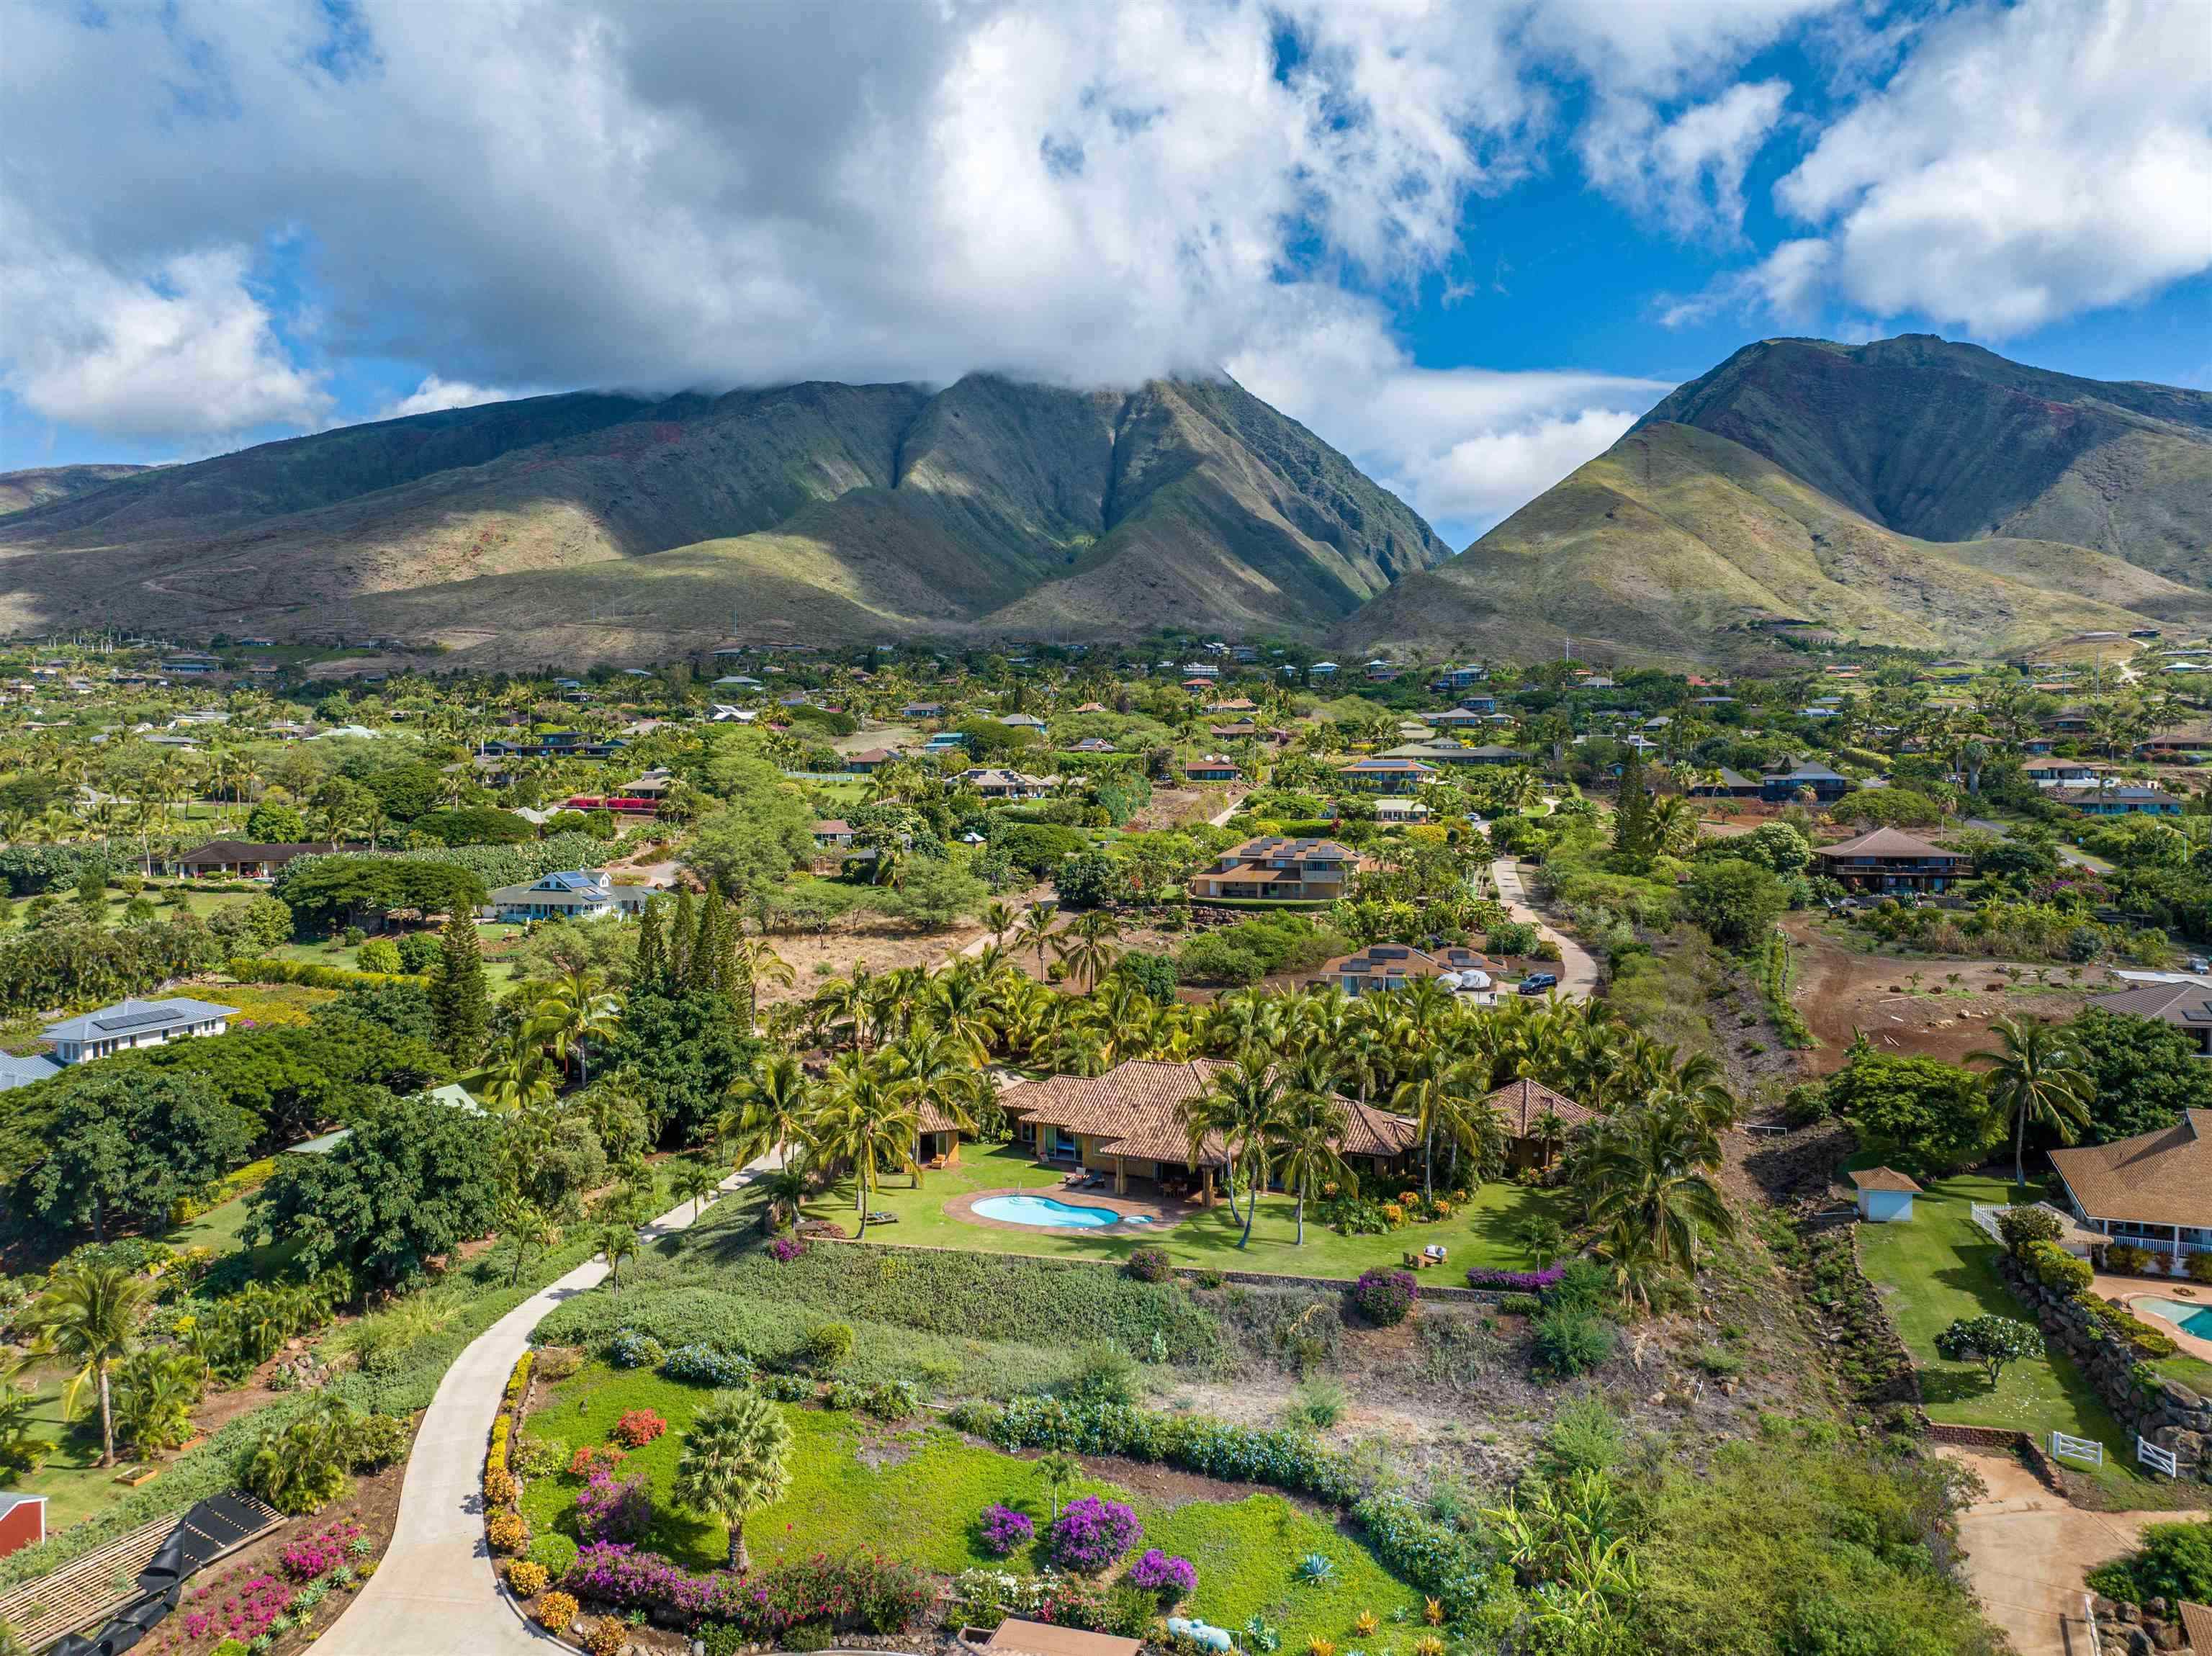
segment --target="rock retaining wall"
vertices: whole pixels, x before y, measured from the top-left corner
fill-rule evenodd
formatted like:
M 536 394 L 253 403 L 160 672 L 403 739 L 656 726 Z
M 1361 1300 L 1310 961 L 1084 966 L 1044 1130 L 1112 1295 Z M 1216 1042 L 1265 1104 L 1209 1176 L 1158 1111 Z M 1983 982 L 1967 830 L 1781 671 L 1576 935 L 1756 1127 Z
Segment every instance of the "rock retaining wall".
M 2175 1381 L 2161 1379 L 2140 1364 L 2128 1345 L 2071 1297 L 2028 1278 L 2008 1257 L 2001 1257 L 1997 1267 L 2014 1293 L 2033 1311 L 2050 1342 L 2065 1350 L 2079 1365 L 2126 1429 L 2176 1454 L 2180 1477 L 2212 1480 L 2212 1402 Z M 2135 1445 L 2131 1442 L 2106 1447 L 2133 1461 Z

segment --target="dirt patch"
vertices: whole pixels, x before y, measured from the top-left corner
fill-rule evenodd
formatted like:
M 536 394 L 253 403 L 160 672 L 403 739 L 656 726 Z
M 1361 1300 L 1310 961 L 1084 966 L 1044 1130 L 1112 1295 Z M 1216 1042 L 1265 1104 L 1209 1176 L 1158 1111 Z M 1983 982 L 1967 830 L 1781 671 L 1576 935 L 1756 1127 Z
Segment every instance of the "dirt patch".
M 2075 1015 L 2095 995 L 2110 992 L 2104 972 L 2092 968 L 2075 983 L 2061 966 L 1959 958 L 1907 958 L 1875 955 L 1850 947 L 1806 915 L 1786 919 L 1785 928 L 1801 949 L 1797 1005 L 1822 1046 L 1804 1056 L 1808 1072 L 1818 1077 L 1844 1068 L 1851 1040 L 1862 1031 L 1880 1052 L 1955 1062 L 1990 1045 L 1990 1023 L 2007 1013 L 2063 1019 Z
M 1314 1501 L 1263 1484 L 1233 1483 L 1152 1463 L 1114 1456 L 1081 1456 L 1082 1465 L 1092 1474 L 1170 1509 L 1195 1501 L 1238 1502 L 1257 1493 L 1276 1494 L 1309 1512 L 1334 1519 L 1334 1510 Z
M 863 1423 L 861 1441 L 855 1452 L 856 1459 L 871 1469 L 878 1471 L 902 1465 L 912 1457 L 924 1434 L 921 1427 L 898 1429 Z

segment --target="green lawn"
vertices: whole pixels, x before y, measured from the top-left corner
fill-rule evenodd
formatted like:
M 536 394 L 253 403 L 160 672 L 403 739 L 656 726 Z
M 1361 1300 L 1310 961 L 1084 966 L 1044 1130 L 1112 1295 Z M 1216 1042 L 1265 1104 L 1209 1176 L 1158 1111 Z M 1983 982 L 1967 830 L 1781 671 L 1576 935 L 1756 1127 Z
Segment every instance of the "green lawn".
M 1035 1462 L 979 1446 L 942 1427 L 916 1423 L 894 1428 L 859 1416 L 785 1405 L 795 1437 L 790 1494 L 747 1521 L 747 1540 L 757 1563 L 867 1544 L 947 1575 L 972 1565 L 999 1563 L 975 1542 L 975 1523 L 984 1506 L 998 1501 L 1028 1512 L 1042 1536 L 1051 1508 Z M 1281 1629 L 1285 1651 L 1302 1650 L 1308 1637 L 1322 1636 L 1344 1647 L 1363 1609 L 1384 1618 L 1399 1611 L 1418 1625 L 1420 1596 L 1390 1575 L 1363 1545 L 1279 1495 L 1257 1492 L 1236 1502 L 1195 1501 L 1172 1507 L 1089 1479 L 1072 1492 L 1127 1499 L 1145 1526 L 1144 1543 L 1192 1559 L 1199 1582 L 1191 1612 L 1218 1624 L 1239 1627 L 1256 1613 Z M 617 1416 L 634 1408 L 653 1408 L 671 1423 L 667 1434 L 632 1455 L 627 1465 L 646 1471 L 657 1500 L 671 1487 L 685 1424 L 713 1393 L 641 1371 L 617 1372 L 594 1363 L 555 1388 L 525 1429 L 567 1447 L 603 1443 Z M 695 1569 L 719 1567 L 726 1555 L 726 1532 L 719 1521 L 663 1508 L 647 1544 Z M 534 1532 L 550 1527 L 573 1535 L 573 1501 L 580 1482 L 563 1474 L 532 1480 L 521 1501 Z M 1334 1580 L 1322 1587 L 1296 1585 L 1291 1574 L 1299 1559 L 1317 1551 L 1334 1561 Z M 1042 1568 L 1043 1558 L 1017 1555 L 1012 1566 Z
M 959 1194 L 984 1190 L 1056 1190 L 1064 1170 L 1040 1165 L 1017 1148 L 963 1144 L 959 1166 L 925 1174 L 918 1191 L 902 1175 L 878 1192 L 871 1210 L 896 1214 L 896 1222 L 867 1229 L 869 1240 L 890 1245 L 916 1245 L 1057 1257 L 1118 1260 L 1147 1240 L 1163 1247 L 1178 1265 L 1346 1278 L 1373 1265 L 1399 1263 L 1404 1253 L 1438 1242 L 1448 1248 L 1449 1264 L 1432 1273 L 1442 1284 L 1456 1284 L 1468 1266 L 1522 1269 L 1530 1264 L 1511 1236 L 1517 1221 L 1539 1213 L 1565 1221 L 1559 1195 L 1499 1181 L 1486 1186 L 1471 1204 L 1446 1221 L 1411 1224 L 1385 1235 L 1342 1236 L 1319 1224 L 1310 1204 L 1304 1246 L 1297 1244 L 1293 1201 L 1279 1192 L 1262 1196 L 1248 1248 L 1238 1247 L 1243 1227 L 1225 1202 L 1152 1235 L 1117 1231 L 1109 1236 L 1075 1228 L 1060 1232 L 1006 1228 L 952 1217 L 945 1206 Z M 849 1180 L 806 1208 L 807 1215 L 854 1226 L 854 1207 Z
M 1962 1175 L 1931 1182 L 1914 1201 L 1914 1218 L 1909 1222 L 1863 1226 L 1861 1234 L 1861 1260 L 1919 1368 L 1928 1414 L 1938 1422 L 2022 1429 L 2047 1443 L 2053 1429 L 2103 1442 L 2107 1459 L 2101 1472 L 2081 1466 L 2126 1506 L 2155 1505 L 2157 1484 L 2135 1470 L 2132 1440 L 2071 1359 L 2055 1349 L 2045 1359 L 2011 1363 L 1992 1389 L 1974 1365 L 1945 1362 L 1935 1350 L 1936 1338 L 1954 1319 L 1985 1314 L 2033 1320 L 1995 1271 L 1998 1247 L 1971 1222 L 1970 1205 L 2007 1204 L 2012 1186 L 2004 1180 Z
M 33 1416 L 36 1432 L 57 1444 L 57 1450 L 38 1471 L 20 1475 L 8 1483 L 9 1492 L 47 1497 L 46 1531 L 50 1536 L 100 1511 L 130 1492 L 114 1481 L 115 1470 L 98 1467 L 97 1397 L 88 1387 L 80 1398 L 80 1414 L 72 1422 L 63 1416 L 62 1395 L 67 1376 L 46 1368 L 35 1384 Z

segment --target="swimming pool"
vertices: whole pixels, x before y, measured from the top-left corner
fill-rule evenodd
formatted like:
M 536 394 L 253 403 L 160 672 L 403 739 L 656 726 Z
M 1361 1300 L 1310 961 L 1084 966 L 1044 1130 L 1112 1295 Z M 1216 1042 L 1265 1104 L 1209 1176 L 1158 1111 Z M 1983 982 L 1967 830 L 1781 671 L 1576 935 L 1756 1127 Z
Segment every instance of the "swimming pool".
M 2188 1333 L 2200 1338 L 2212 1340 L 2212 1307 L 2189 1304 L 2160 1298 L 2141 1297 L 2131 1301 L 2130 1308 L 2141 1312 L 2148 1312 L 2177 1325 Z
M 1090 1205 L 1066 1204 L 1049 1198 L 1023 1195 L 989 1197 L 974 1204 L 972 1211 L 981 1217 L 1006 1222 L 1054 1228 L 1102 1228 L 1125 1221 L 1125 1216 L 1114 1210 Z M 1126 1222 L 1133 1224 L 1149 1223 L 1146 1216 L 1126 1216 Z

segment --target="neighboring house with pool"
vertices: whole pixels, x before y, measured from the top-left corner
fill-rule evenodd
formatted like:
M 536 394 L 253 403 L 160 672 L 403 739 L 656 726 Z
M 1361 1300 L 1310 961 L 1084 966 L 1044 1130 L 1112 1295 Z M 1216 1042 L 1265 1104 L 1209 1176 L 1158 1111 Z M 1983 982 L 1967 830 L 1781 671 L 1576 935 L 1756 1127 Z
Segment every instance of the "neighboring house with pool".
M 2190 1109 L 2173 1127 L 2097 1145 L 2054 1149 L 2050 1156 L 2074 1212 L 2087 1227 L 2108 1237 L 2172 1256 L 2177 1265 L 2187 1253 L 2212 1253 L 2212 1110 Z
M 1214 1074 L 1230 1066 L 1221 1061 L 1204 1059 L 1179 1062 L 1127 1060 L 1100 1077 L 1060 1076 L 1017 1083 L 1000 1093 L 1000 1102 L 1012 1122 L 1015 1141 L 1045 1162 L 1111 1176 L 1115 1194 L 1126 1194 L 1131 1179 L 1151 1182 L 1167 1192 L 1183 1188 L 1194 1174 L 1202 1197 L 1210 1201 L 1215 1176 L 1227 1163 L 1226 1149 L 1217 1135 L 1209 1134 L 1194 1151 L 1178 1113 L 1182 1105 L 1206 1093 Z M 1348 1123 L 1338 1149 L 1364 1181 L 1372 1176 L 1383 1180 L 1402 1171 L 1419 1139 L 1413 1119 L 1341 1097 Z

